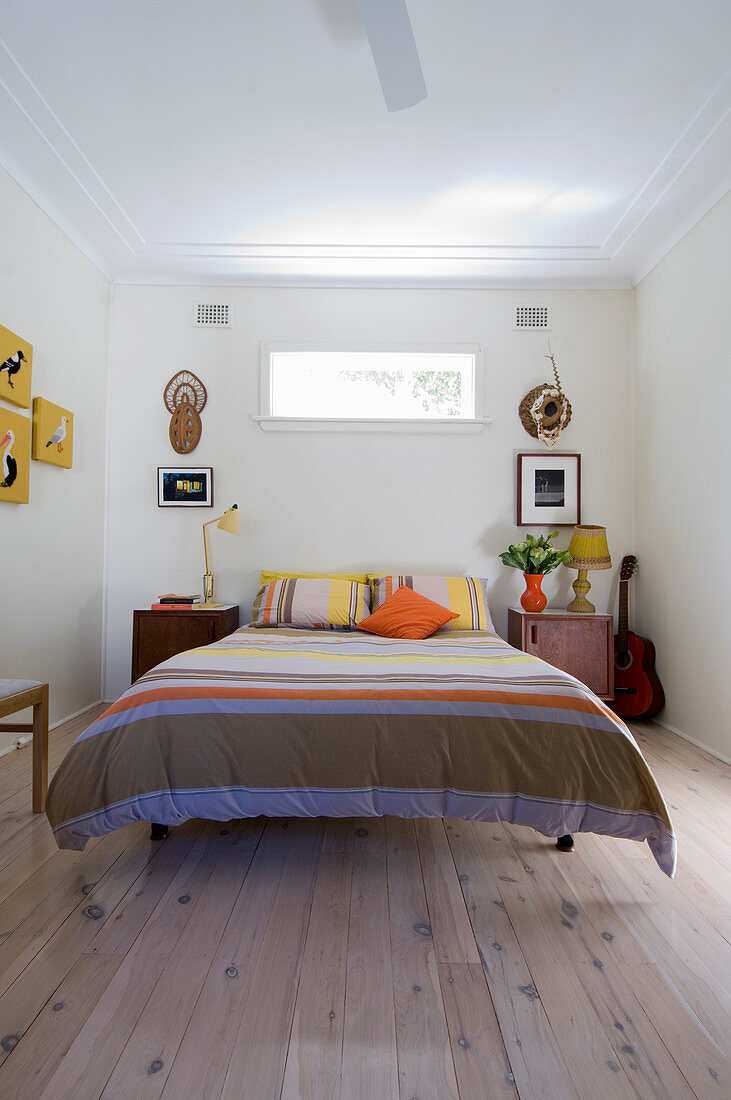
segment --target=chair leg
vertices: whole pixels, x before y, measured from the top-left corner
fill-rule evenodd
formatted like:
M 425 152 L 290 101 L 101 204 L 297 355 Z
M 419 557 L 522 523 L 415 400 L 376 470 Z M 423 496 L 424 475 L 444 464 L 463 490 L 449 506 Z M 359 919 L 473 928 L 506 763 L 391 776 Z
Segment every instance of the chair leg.
M 44 809 L 48 783 L 48 695 L 49 691 L 48 684 L 44 684 L 41 689 L 41 698 L 33 707 L 32 809 L 34 813 L 41 813 Z

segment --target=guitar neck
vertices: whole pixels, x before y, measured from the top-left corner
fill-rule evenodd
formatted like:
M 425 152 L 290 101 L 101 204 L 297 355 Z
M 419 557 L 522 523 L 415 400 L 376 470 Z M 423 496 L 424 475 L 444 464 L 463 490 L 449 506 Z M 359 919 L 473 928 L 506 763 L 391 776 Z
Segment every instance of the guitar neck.
M 628 580 L 620 580 L 618 623 L 618 647 L 620 652 L 626 652 L 627 647 L 628 625 Z

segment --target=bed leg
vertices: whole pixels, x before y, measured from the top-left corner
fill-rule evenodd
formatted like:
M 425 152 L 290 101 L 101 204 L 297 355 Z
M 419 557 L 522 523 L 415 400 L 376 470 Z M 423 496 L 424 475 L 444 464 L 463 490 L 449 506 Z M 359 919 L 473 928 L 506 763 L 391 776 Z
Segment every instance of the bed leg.
M 166 825 L 152 822 L 151 825 L 150 840 L 161 840 L 167 838 L 169 834 L 169 827 Z
M 574 852 L 574 834 L 566 834 L 557 838 L 556 843 L 556 847 L 559 851 L 566 852 Z

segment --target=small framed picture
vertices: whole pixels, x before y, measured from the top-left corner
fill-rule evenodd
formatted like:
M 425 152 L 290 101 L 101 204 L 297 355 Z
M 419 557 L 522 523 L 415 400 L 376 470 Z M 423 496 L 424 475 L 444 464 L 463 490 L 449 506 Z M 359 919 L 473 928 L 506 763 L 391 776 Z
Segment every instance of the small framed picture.
M 165 468 L 158 467 L 158 507 L 213 507 L 213 469 L 209 467 L 199 468 L 187 468 L 183 467 Z
M 31 422 L 29 418 L 4 408 L 0 408 L 0 501 L 23 504 L 29 502 L 29 474 L 31 451 Z
M 581 496 L 580 473 L 581 456 L 577 454 L 524 453 L 517 456 L 517 526 L 547 526 L 551 527 L 572 526 L 581 523 L 580 500 Z
M 59 406 L 41 397 L 34 397 L 33 402 L 32 424 L 33 428 L 32 443 L 32 458 L 68 469 L 72 468 L 73 458 L 73 413 L 69 410 Z
M 31 408 L 31 376 L 33 353 L 33 345 L 0 324 L 0 398 L 15 405 L 25 408 Z

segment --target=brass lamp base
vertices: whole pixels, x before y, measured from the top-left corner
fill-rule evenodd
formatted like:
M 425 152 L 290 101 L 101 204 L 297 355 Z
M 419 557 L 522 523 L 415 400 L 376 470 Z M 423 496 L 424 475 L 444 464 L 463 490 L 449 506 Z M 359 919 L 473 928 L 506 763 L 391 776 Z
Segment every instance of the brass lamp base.
M 203 577 L 203 594 L 205 603 L 209 603 L 212 601 L 214 588 L 214 577 L 212 572 L 206 572 Z
M 579 569 L 577 578 L 572 584 L 575 594 L 574 600 L 565 608 L 569 612 L 592 614 L 596 614 L 596 608 L 586 597 L 590 589 L 591 585 L 587 578 L 587 569 Z

